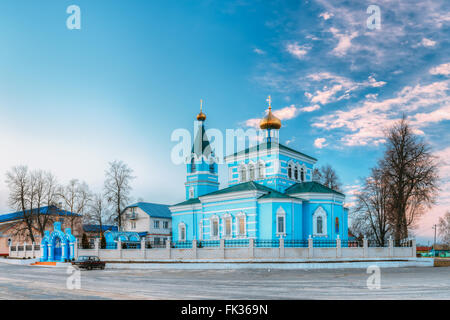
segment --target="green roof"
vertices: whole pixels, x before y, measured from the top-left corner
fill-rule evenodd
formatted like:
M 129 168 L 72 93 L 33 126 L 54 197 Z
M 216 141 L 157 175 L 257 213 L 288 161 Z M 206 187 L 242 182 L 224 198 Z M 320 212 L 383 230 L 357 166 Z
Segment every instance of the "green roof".
M 177 204 L 176 204 L 172 206 L 177 206 L 188 205 L 193 204 L 200 203 L 200 200 L 197 198 L 192 198 L 190 199 Z
M 298 151 L 278 143 L 274 142 L 268 142 L 266 143 L 262 143 L 258 145 L 246 149 L 227 156 L 228 157 L 235 156 L 239 156 L 244 154 L 248 154 L 257 151 L 261 151 L 269 149 L 278 147 L 281 150 L 283 150 L 295 153 L 301 156 L 303 156 L 315 161 L 317 161 L 317 159 L 313 157 L 307 155 Z
M 332 193 L 344 196 L 344 194 L 332 189 L 325 186 L 317 182 L 313 181 L 311 182 L 307 182 L 297 183 L 286 189 L 286 194 L 307 193 Z

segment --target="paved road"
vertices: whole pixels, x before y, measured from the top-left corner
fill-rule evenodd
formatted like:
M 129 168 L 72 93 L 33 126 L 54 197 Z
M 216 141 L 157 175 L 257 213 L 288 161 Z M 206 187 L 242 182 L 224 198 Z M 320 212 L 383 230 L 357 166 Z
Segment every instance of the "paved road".
M 389 268 L 381 269 L 381 290 L 367 290 L 366 280 L 369 276 L 364 269 L 310 270 L 151 270 L 107 270 L 81 271 L 81 290 L 68 290 L 66 286 L 67 270 L 63 268 L 49 268 L 0 264 L 0 299 L 400 299 L 450 299 L 450 267 L 434 268 Z

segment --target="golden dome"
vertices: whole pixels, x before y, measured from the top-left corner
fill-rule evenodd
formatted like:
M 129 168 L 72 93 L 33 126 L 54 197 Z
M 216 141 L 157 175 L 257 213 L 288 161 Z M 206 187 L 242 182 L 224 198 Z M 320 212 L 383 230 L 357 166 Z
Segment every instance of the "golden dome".
M 267 101 L 269 102 L 269 109 L 268 113 L 260 122 L 260 128 L 263 129 L 277 129 L 277 130 L 281 128 L 281 121 L 275 116 L 273 114 L 271 110 L 271 97 L 269 96 Z
M 204 121 L 206 120 L 206 116 L 202 111 L 202 105 L 203 101 L 201 100 L 200 99 L 201 104 L 200 109 L 200 113 L 196 116 L 198 117 L 196 117 L 198 121 Z

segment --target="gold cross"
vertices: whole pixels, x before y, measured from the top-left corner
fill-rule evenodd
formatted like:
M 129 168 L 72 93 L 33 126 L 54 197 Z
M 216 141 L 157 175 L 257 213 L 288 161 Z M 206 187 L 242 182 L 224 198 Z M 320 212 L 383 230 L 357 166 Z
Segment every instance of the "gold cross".
M 269 111 L 271 108 L 271 100 L 272 102 L 270 94 L 266 100 L 269 104 Z
M 200 112 L 202 112 L 202 105 L 203 101 L 204 100 L 200 99 Z

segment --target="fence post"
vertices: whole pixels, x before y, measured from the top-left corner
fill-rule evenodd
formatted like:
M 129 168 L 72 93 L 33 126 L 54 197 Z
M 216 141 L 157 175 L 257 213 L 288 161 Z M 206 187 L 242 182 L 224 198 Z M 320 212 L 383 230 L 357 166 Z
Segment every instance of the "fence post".
M 192 242 L 192 246 L 193 254 L 194 259 L 197 259 L 197 241 L 195 237 Z
M 394 243 L 391 235 L 388 240 L 389 248 L 389 257 L 393 257 L 394 247 Z
M 255 239 L 251 238 L 249 240 L 249 252 L 248 254 L 251 259 L 255 258 L 254 257 L 254 240 Z
M 337 235 L 336 244 L 336 258 L 340 258 L 342 257 L 342 253 L 341 240 L 339 236 L 340 235 Z
M 411 241 L 412 241 L 411 247 L 412 251 L 412 257 L 416 257 L 417 254 L 416 249 L 416 239 L 412 239 Z
M 9 242 L 8 249 L 9 247 L 9 255 L 7 256 L 11 257 L 11 252 L 12 242 Z
M 309 235 L 308 242 L 308 256 L 309 258 L 313 258 L 314 253 L 313 244 L 313 240 L 311 236 L 312 235 Z
M 122 259 L 122 241 L 119 239 L 117 242 L 117 249 L 119 253 L 119 259 Z
M 32 242 L 32 258 L 34 259 L 36 257 L 35 252 L 35 242 Z
M 100 250 L 99 241 L 100 239 L 98 238 L 93 239 L 95 240 L 94 243 L 94 247 L 96 255 L 97 256 L 100 258 L 100 253 L 99 248 Z
M 366 235 L 364 235 L 363 242 L 363 246 L 364 258 L 367 258 L 368 256 L 368 241 L 366 237 Z
M 27 254 L 27 246 L 25 241 L 23 244 L 23 257 L 26 258 Z
M 168 252 L 168 259 L 171 259 L 172 255 L 171 254 L 171 240 L 169 240 L 171 239 L 167 240 L 166 244 L 166 248 Z
M 284 237 L 280 237 L 279 242 L 279 258 L 284 258 L 285 256 Z
M 78 257 L 78 240 L 76 237 L 74 244 L 74 259 L 77 259 Z M 42 251 L 42 246 L 41 249 Z
M 223 259 L 225 259 L 225 241 L 224 239 L 220 239 L 220 247 L 222 254 Z
M 144 237 L 142 240 L 141 238 L 141 251 L 142 257 L 145 261 L 146 257 L 146 241 Z

